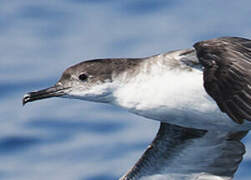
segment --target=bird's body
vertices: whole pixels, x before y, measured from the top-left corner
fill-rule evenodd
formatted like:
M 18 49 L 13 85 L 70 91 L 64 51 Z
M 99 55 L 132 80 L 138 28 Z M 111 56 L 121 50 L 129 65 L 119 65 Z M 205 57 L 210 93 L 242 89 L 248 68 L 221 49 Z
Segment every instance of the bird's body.
M 145 117 L 163 122 L 179 125 L 185 127 L 201 129 L 217 129 L 236 128 L 237 124 L 232 121 L 225 113 L 221 112 L 214 100 L 207 94 L 203 86 L 203 73 L 201 67 L 195 68 L 189 67 L 185 65 L 182 59 L 186 60 L 187 56 L 181 55 L 187 51 L 180 50 L 166 54 L 162 54 L 151 57 L 140 63 L 137 67 L 137 72 L 132 77 L 129 72 L 125 71 L 121 77 L 114 78 L 116 84 L 113 96 L 110 97 L 110 102 L 131 112 Z M 192 61 L 197 56 L 192 51 L 189 57 Z M 124 77 L 124 81 L 120 79 Z
M 184 180 L 209 180 L 213 179 L 226 180 L 232 179 L 245 151 L 245 147 L 240 141 L 251 128 L 251 73 L 249 67 L 251 68 L 251 40 L 240 38 L 225 37 L 196 43 L 193 49 L 179 50 L 144 58 L 128 59 L 101 59 L 85 61 L 66 69 L 61 78 L 53 87 L 24 95 L 23 103 L 45 98 L 58 96 L 112 104 L 123 108 L 138 115 L 161 122 L 159 131 L 155 139 L 132 169 L 121 178 L 121 180 L 155 179 Z

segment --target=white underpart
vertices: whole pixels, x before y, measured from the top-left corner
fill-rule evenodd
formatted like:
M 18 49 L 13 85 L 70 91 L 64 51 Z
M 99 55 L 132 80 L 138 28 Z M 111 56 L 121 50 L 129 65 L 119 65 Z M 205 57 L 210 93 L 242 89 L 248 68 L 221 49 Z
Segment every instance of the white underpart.
M 131 78 L 117 89 L 114 93 L 116 99 L 114 103 L 134 113 L 153 119 L 187 127 L 207 129 L 218 128 L 221 126 L 223 128 L 230 128 L 236 126 L 236 124 L 220 111 L 213 99 L 207 94 L 203 86 L 203 72 L 195 68 L 191 68 L 191 70 L 176 68 L 170 68 L 165 64 L 165 61 L 170 61 L 170 59 L 175 59 L 178 63 L 182 57 L 174 53 L 172 54 L 155 56 L 151 58 L 158 63 L 152 63 L 149 65 L 147 61 L 141 65 L 140 70 L 136 77 Z M 124 73 L 123 77 L 131 76 Z

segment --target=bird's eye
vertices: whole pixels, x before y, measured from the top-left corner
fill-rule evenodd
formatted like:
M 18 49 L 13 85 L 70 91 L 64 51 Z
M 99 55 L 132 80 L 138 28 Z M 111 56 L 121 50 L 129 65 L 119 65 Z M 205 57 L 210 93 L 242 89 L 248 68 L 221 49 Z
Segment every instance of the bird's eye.
M 79 78 L 81 81 L 86 81 L 88 79 L 88 75 L 86 74 L 81 74 L 80 73 Z

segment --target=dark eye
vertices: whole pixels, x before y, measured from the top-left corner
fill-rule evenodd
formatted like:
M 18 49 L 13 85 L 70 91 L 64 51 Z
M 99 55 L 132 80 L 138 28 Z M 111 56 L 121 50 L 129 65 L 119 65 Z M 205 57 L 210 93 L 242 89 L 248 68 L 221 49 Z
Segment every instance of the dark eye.
M 79 79 L 82 81 L 86 81 L 88 79 L 88 75 L 86 74 L 81 74 L 80 76 L 79 74 Z

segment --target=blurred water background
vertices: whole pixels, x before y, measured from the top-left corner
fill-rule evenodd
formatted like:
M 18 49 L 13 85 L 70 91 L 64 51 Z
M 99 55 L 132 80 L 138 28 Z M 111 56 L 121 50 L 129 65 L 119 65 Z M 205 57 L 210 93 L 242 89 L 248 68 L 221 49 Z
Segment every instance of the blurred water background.
M 239 36 L 251 38 L 251 24 L 250 13 L 251 1 L 224 1 L 196 0 L 190 1 L 170 0 L 105 0 L 50 0 L 0 0 L 0 159 L 0 179 L 17 180 L 115 180 L 128 170 L 136 161 L 153 138 L 158 128 L 158 122 L 144 119 L 109 105 L 90 103 L 81 101 L 56 98 L 32 103 L 22 108 L 21 101 L 24 93 L 49 86 L 56 82 L 65 68 L 80 61 L 88 59 L 110 57 L 143 57 L 172 50 L 191 47 L 194 42 L 221 36 Z M 249 180 L 251 176 L 251 144 L 250 135 L 244 140 L 247 147 L 247 153 L 236 175 L 237 180 Z

